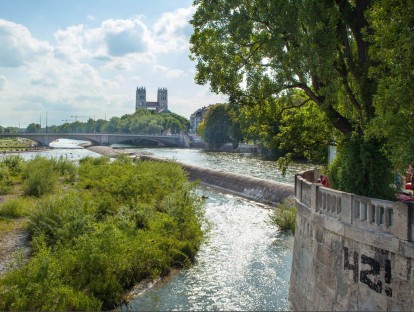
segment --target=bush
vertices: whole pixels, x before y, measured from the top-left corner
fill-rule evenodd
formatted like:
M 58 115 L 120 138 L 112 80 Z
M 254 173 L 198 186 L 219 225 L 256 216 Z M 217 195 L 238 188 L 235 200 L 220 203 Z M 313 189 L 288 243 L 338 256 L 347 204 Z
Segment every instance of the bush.
M 122 157 L 111 163 L 106 158 L 82 160 L 79 169 L 79 183 L 77 190 L 40 199 L 35 210 L 30 214 L 28 227 L 32 240 L 32 254 L 29 261 L 0 279 L 0 310 L 110 310 L 120 305 L 126 290 L 145 278 L 154 278 L 168 273 L 173 266 L 187 266 L 193 261 L 203 238 L 201 227 L 202 212 L 200 203 L 195 196 L 193 190 L 194 185 L 187 182 L 187 176 L 179 166 L 174 164 L 147 162 L 134 163 L 128 158 Z M 35 163 L 40 167 L 45 166 L 46 162 L 38 159 Z
M 54 190 L 57 182 L 57 176 L 54 170 L 54 161 L 41 156 L 37 156 L 32 160 L 28 162 L 24 169 L 23 174 L 23 189 L 26 195 L 39 197 L 39 196 L 50 193 Z
M 10 193 L 11 189 L 11 185 L 12 183 L 10 177 L 10 171 L 7 166 L 4 165 L 0 163 L 0 195 L 5 195 Z
M 45 241 L 48 246 L 52 246 L 58 243 L 67 243 L 71 241 L 75 238 L 89 231 L 93 225 L 94 219 L 94 214 L 96 209 L 92 201 L 84 198 L 74 192 L 70 192 L 63 195 L 56 195 L 39 201 L 36 209 L 30 217 L 29 220 L 28 230 L 32 237 L 43 236 Z
M 19 174 L 22 170 L 24 166 L 24 159 L 19 155 L 12 155 L 4 158 L 2 161 L 10 171 L 13 175 L 15 175 Z
M 87 295 L 84 291 L 67 285 L 65 277 L 62 273 L 62 264 L 59 259 L 43 242 L 41 237 L 37 237 L 33 243 L 33 246 L 36 251 L 36 255 L 31 257 L 30 261 L 25 264 L 19 269 L 12 271 L 2 279 L 0 279 L 0 311 L 6 311 L 96 311 L 101 309 L 101 302 L 95 298 Z
M 278 204 L 273 213 L 271 217 L 272 222 L 278 226 L 281 231 L 295 233 L 296 217 L 296 208 L 292 199 L 285 199 L 283 203 Z
M 28 201 L 24 199 L 18 198 L 14 198 L 6 201 L 0 204 L 0 217 L 8 218 L 12 219 L 15 218 L 19 218 L 28 215 L 32 209 L 33 204 Z
M 392 167 L 390 162 L 381 149 L 383 144 L 373 139 L 368 141 L 361 137 L 355 136 L 345 142 L 337 152 L 337 156 L 332 164 L 329 168 L 329 179 L 333 188 L 346 192 L 382 199 L 395 200 L 396 191 L 394 180 L 395 176 L 391 169 Z
M 53 170 L 61 176 L 64 176 L 66 181 L 69 182 L 74 182 L 77 174 L 77 165 L 73 162 L 67 159 L 65 159 L 61 156 L 58 160 L 54 160 L 54 165 Z

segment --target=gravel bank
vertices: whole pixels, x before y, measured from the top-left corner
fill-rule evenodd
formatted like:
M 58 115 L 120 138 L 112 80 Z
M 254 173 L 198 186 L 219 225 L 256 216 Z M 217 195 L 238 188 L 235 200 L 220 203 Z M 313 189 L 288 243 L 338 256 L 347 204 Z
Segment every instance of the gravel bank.
M 125 151 L 121 149 L 116 150 L 109 146 L 88 146 L 90 147 L 86 147 L 86 149 L 99 154 L 111 157 L 115 157 L 119 154 L 125 153 Z

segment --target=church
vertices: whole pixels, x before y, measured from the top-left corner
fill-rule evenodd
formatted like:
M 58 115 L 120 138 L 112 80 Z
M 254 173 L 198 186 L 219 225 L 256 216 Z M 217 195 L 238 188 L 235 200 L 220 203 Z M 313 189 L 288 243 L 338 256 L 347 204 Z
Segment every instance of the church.
M 150 110 L 154 110 L 158 113 L 167 112 L 169 112 L 168 107 L 168 95 L 167 88 L 158 88 L 157 97 L 157 101 L 155 102 L 147 101 L 146 98 L 146 91 L 145 87 L 137 87 L 136 92 L 136 111 L 141 108 L 146 108 Z

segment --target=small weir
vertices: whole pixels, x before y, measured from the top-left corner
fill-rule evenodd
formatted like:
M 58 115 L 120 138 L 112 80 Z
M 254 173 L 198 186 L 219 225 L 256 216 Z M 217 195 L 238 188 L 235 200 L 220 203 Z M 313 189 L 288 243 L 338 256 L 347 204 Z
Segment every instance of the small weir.
M 189 179 L 193 181 L 199 180 L 205 185 L 223 190 L 223 191 L 232 193 L 239 196 L 259 202 L 269 204 L 275 204 L 294 194 L 294 186 L 289 184 L 273 181 L 226 172 L 218 170 L 180 163 L 180 164 L 189 174 Z M 162 161 L 169 161 L 158 157 L 142 155 L 140 158 L 145 160 Z

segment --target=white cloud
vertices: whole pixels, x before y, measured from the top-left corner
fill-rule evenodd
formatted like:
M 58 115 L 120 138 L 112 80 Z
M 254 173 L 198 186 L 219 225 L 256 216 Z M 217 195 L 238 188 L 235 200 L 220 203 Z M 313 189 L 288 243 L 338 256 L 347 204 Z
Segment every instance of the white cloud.
M 91 15 L 87 15 L 87 19 L 91 21 L 93 21 L 97 18 L 95 16 Z
M 88 51 L 84 46 L 84 34 L 85 30 L 83 25 L 78 25 L 74 26 L 70 26 L 64 30 L 59 30 L 54 33 L 54 36 L 57 42 L 54 52 L 55 57 L 63 61 L 68 62 L 75 62 L 82 58 L 90 57 L 90 53 Z
M 6 89 L 8 85 L 8 81 L 6 77 L 2 75 L 0 75 L 0 91 L 4 90 Z
M 178 78 L 184 75 L 185 73 L 183 70 L 179 69 L 171 69 L 167 67 L 160 65 L 156 65 L 155 68 L 156 71 L 161 73 L 167 77 L 176 78 Z
M 188 42 L 191 31 L 188 21 L 195 10 L 191 7 L 163 14 L 153 25 L 144 23 L 145 19 L 139 16 L 126 19 L 110 19 L 102 21 L 98 27 L 91 27 L 86 24 L 74 25 L 54 32 L 54 41 L 50 43 L 34 39 L 26 27 L 0 19 L 0 67 L 5 67 L 0 76 L 0 103 L 2 103 L 2 113 L 0 117 L 0 125 L 21 123 L 26 125 L 39 119 L 39 115 L 48 112 L 49 124 L 58 124 L 74 115 L 86 115 L 98 118 L 117 116 L 133 112 L 135 108 L 135 90 L 138 85 L 147 87 L 149 99 L 156 98 L 155 88 L 164 86 L 168 88 L 170 109 L 175 112 L 187 117 L 200 106 L 217 102 L 207 88 L 194 86 L 188 58 Z M 204 91 L 195 95 L 196 90 Z
M 103 21 L 100 27 L 92 29 L 86 31 L 84 35 L 91 48 L 96 50 L 93 52 L 95 56 L 118 57 L 122 57 L 130 54 L 139 53 L 146 53 L 151 42 L 151 35 L 145 24 L 138 18 L 132 18 L 130 19 L 119 20 L 110 19 Z
M 157 42 L 157 50 L 160 52 L 165 52 L 187 50 L 189 45 L 189 38 L 192 32 L 192 28 L 189 22 L 196 9 L 192 6 L 186 8 L 181 8 L 176 11 L 164 13 L 159 20 L 155 23 L 153 28 L 155 37 Z
M 10 67 L 12 68 L 21 66 L 34 61 L 39 57 L 48 54 L 53 48 L 46 42 L 38 40 L 32 37 L 28 29 L 21 25 L 2 19 L 0 19 L 0 67 Z

